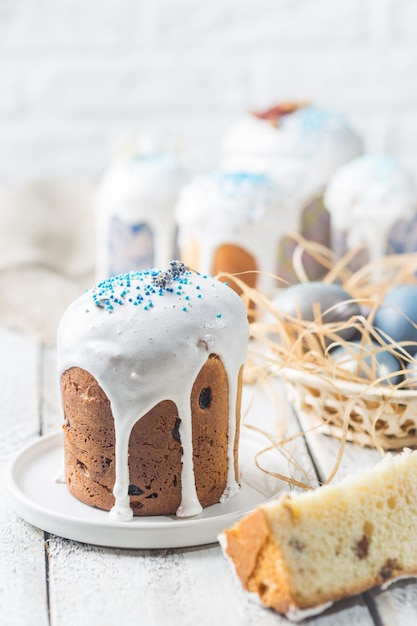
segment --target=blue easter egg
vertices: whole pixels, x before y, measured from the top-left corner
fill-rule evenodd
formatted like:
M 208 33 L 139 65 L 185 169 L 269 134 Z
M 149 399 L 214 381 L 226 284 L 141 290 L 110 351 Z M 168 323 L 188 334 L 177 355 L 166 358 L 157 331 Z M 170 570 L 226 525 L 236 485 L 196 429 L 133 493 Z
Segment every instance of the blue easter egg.
M 408 389 L 409 388 L 417 391 L 417 360 L 414 359 L 408 362 L 407 361 L 404 377 L 406 381 Z
M 334 323 L 347 322 L 354 316 L 361 315 L 361 309 L 358 303 L 353 301 L 353 297 L 338 285 L 317 281 L 313 281 L 289 286 L 281 291 L 273 300 L 273 304 L 279 313 L 311 322 L 315 320 L 316 306 L 320 307 L 322 323 Z M 343 339 L 350 340 L 355 336 L 357 331 L 353 326 L 345 329 L 339 333 Z
M 374 319 L 374 327 L 382 332 L 383 336 L 387 335 L 395 342 L 410 342 L 410 346 L 406 348 L 411 354 L 417 351 L 417 345 L 413 346 L 412 342 L 417 342 L 417 285 L 401 284 L 389 290 L 376 312 Z
M 402 374 L 398 373 L 394 374 L 402 369 L 401 363 L 393 354 L 386 350 L 382 350 L 378 344 L 370 343 L 363 343 L 360 339 L 349 343 L 345 346 L 339 346 L 330 351 L 329 355 L 338 366 L 347 371 L 361 378 L 372 380 L 382 377 L 385 377 L 381 384 L 388 384 L 396 385 L 402 381 Z

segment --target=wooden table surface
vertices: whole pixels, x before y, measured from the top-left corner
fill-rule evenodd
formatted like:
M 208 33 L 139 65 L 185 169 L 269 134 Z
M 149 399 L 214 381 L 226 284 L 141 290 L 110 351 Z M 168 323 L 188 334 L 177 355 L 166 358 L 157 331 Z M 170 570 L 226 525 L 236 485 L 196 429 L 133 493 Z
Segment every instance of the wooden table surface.
M 274 626 L 290 623 L 285 618 L 261 606 L 242 591 L 217 544 L 179 549 L 117 549 L 84 544 L 47 533 L 22 520 L 13 510 L 6 488 L 5 471 L 11 459 L 22 447 L 42 436 L 58 431 L 62 421 L 59 403 L 55 352 L 53 348 L 43 346 L 34 338 L 0 326 L 1 371 L 0 438 L 0 625 L 5 626 L 139 626 L 211 626 L 224 624 L 228 626 Z M 320 616 L 305 621 L 312 626 L 344 625 L 349 626 L 404 626 L 417 624 L 417 583 L 413 580 L 395 582 L 386 592 L 378 589 L 338 603 Z M 308 470 L 316 473 L 321 480 L 327 477 L 334 465 L 339 446 L 338 442 L 321 434 L 312 433 L 297 439 L 296 444 Z M 380 458 L 378 452 L 347 445 L 338 477 L 374 463 Z M 294 416 L 290 425 L 291 429 L 302 429 Z

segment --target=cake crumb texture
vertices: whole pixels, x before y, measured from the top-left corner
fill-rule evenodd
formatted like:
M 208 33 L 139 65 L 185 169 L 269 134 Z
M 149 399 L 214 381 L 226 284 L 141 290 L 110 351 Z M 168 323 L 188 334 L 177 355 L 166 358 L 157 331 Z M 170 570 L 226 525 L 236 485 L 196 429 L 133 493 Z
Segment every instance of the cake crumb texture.
M 413 538 L 417 533 L 417 452 L 406 450 L 400 455 L 388 455 L 374 467 L 359 475 L 304 493 L 283 494 L 278 499 L 261 506 L 224 533 L 224 553 L 229 557 L 244 588 L 248 591 L 257 593 L 264 604 L 283 614 L 310 609 L 336 601 L 344 597 L 357 594 L 400 577 L 417 575 L 417 546 Z

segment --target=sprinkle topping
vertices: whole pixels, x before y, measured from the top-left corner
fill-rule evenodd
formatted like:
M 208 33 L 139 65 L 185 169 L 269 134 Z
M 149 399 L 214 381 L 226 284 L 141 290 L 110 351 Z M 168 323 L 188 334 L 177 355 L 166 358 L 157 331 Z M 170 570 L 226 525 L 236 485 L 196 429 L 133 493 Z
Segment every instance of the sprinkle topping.
M 113 312 L 116 306 L 130 305 L 140 306 L 146 311 L 153 308 L 155 301 L 152 296 L 162 296 L 166 294 L 174 294 L 182 303 L 182 310 L 187 311 L 189 306 L 192 306 L 192 292 L 190 288 L 194 282 L 190 280 L 192 272 L 187 270 L 185 264 L 174 259 L 167 270 L 150 269 L 137 272 L 132 272 L 112 277 L 99 283 L 91 292 L 94 304 L 99 308 L 103 308 L 109 312 Z M 196 292 L 196 297 L 201 299 L 201 293 Z M 201 286 L 197 284 L 194 289 L 199 290 Z
M 174 279 L 177 279 L 185 274 L 186 270 L 185 264 L 177 260 L 170 261 L 170 266 L 168 270 L 159 272 L 158 274 L 153 276 L 152 279 L 153 284 L 157 286 L 162 289 L 166 289 L 167 285 L 171 284 Z

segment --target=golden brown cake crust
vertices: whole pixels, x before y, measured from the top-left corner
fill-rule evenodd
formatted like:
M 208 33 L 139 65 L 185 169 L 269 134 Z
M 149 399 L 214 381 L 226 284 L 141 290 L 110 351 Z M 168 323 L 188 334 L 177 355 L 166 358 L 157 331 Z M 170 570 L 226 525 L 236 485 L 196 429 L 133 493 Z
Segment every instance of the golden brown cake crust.
M 255 258 L 248 252 L 239 246 L 232 244 L 223 244 L 218 247 L 213 261 L 212 274 L 215 275 L 225 272 L 231 274 L 238 274 L 243 272 L 247 272 L 240 277 L 249 287 L 254 288 L 256 285 L 257 273 L 258 269 Z M 240 294 L 242 290 L 229 279 L 227 281 L 234 290 Z
M 61 383 L 65 420 L 64 429 L 65 467 L 67 487 L 74 496 L 85 503 L 109 511 L 114 503 L 113 489 L 115 478 L 114 423 L 109 400 L 90 373 L 78 368 L 73 368 L 64 373 Z M 160 403 L 136 423 L 132 431 L 129 445 L 130 501 L 135 515 L 157 515 L 175 512 L 181 501 L 181 447 L 178 430 L 179 420 L 175 405 L 169 400 Z M 140 457 L 135 451 L 141 450 Z
M 227 483 L 228 461 L 228 426 L 229 416 L 227 375 L 221 362 L 217 357 L 211 356 L 201 370 L 194 383 L 191 395 L 191 405 L 193 418 L 192 429 L 194 471 L 198 498 L 203 508 L 219 501 L 225 489 Z
M 226 540 L 225 552 L 232 561 L 243 586 L 247 591 L 257 593 L 265 606 L 273 608 L 280 613 L 286 613 L 294 606 L 295 602 L 281 566 L 282 560 L 277 546 L 271 533 L 267 518 L 262 509 L 258 509 L 244 518 L 236 525 L 224 533 Z
M 75 367 L 66 371 L 61 377 L 61 389 L 65 418 L 64 426 L 65 470 L 68 489 L 76 498 L 89 505 L 110 511 L 114 503 L 113 488 L 115 480 L 114 431 L 114 422 L 109 400 L 90 372 Z M 180 420 L 176 406 L 171 400 L 164 400 L 139 419 L 132 430 L 129 445 L 130 502 L 134 515 L 174 515 L 181 502 L 181 461 L 182 451 L 179 432 Z M 193 457 L 197 494 L 203 508 L 219 502 L 227 484 L 228 462 L 228 427 L 229 413 L 227 376 L 221 360 L 212 354 L 196 378 L 191 395 L 191 404 L 193 416 Z M 237 435 L 235 441 L 236 462 L 234 467 L 237 471 Z

